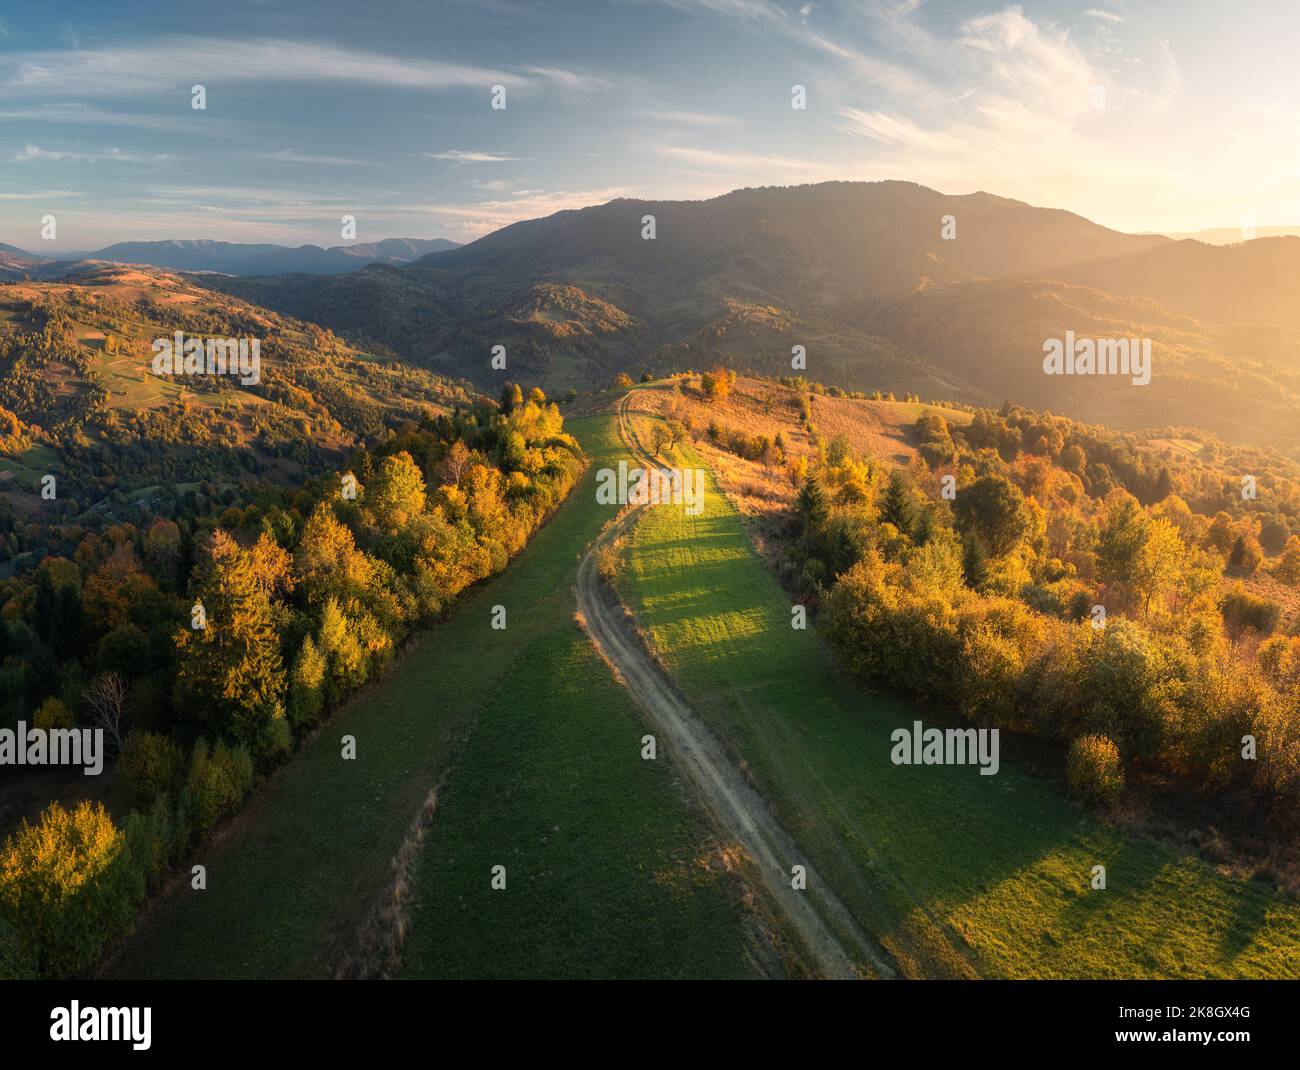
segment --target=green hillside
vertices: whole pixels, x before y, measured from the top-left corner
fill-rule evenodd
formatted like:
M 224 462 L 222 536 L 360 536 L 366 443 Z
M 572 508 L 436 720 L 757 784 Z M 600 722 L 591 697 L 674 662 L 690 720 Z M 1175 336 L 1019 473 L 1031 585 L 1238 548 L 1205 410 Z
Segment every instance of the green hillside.
M 877 934 L 905 973 L 912 976 L 1061 977 L 1293 977 L 1295 948 L 1300 945 L 1300 906 L 1259 883 L 1225 879 L 1196 857 L 1085 816 L 1066 802 L 1056 784 L 1033 774 L 1005 734 L 1001 772 L 986 778 L 969 766 L 893 766 L 889 732 L 918 718 L 942 725 L 944 714 L 879 693 L 865 693 L 839 670 L 816 631 L 791 629 L 791 604 L 751 546 L 736 512 L 710 478 L 704 514 L 692 518 L 676 507 L 647 508 L 628 543 L 621 589 L 656 651 L 697 711 L 729 744 L 784 824 L 794 832 L 866 929 Z M 1108 869 L 1105 892 L 1088 887 L 1094 865 Z M 678 463 L 699 463 L 688 450 Z
M 450 620 L 417 637 L 386 677 L 337 714 L 280 775 L 225 844 L 205 857 L 212 878 L 205 894 L 177 891 L 110 969 L 119 977 L 328 977 L 355 949 L 356 935 L 389 879 L 390 863 L 428 791 L 439 784 L 437 805 L 414 876 L 414 896 L 400 967 L 404 975 L 450 977 L 553 976 L 728 977 L 753 975 L 763 959 L 755 917 L 741 902 L 744 888 L 663 756 L 652 762 L 639 758 L 643 723 L 573 619 L 572 580 L 576 556 L 613 512 L 595 503 L 594 471 L 621 454 L 608 417 L 573 424 L 593 462 L 587 474 L 555 516 L 500 579 L 469 592 Z M 346 733 L 358 738 L 358 761 L 340 762 L 339 738 Z M 491 865 L 507 865 L 506 890 L 490 889 Z M 490 628 L 492 606 L 507 608 L 507 628 Z

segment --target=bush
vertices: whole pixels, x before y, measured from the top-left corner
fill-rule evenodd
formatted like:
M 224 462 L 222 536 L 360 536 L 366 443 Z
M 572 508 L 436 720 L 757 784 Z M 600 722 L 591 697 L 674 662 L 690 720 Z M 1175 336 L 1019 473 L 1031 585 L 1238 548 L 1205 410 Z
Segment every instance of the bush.
M 253 759 L 245 747 L 229 747 L 220 741 L 210 751 L 206 741 L 200 740 L 194 747 L 185 793 L 186 815 L 192 832 L 200 842 L 208 837 L 221 819 L 234 811 L 251 788 L 253 776 Z
M 0 981 L 33 979 L 38 976 L 35 966 L 27 955 L 17 931 L 0 915 Z
M 1257 741 L 1258 756 L 1255 780 L 1259 792 L 1279 806 L 1300 807 L 1300 710 L 1280 700 L 1265 703 L 1256 711 L 1251 730 Z
M 133 812 L 127 820 L 124 829 L 132 867 L 150 887 L 157 887 L 167 867 L 178 861 L 188 843 L 188 829 L 168 797 L 160 794 L 147 812 Z
M 1092 645 L 1084 667 L 1086 693 L 1093 701 L 1085 722 L 1093 732 L 1123 744 L 1127 753 L 1153 758 L 1160 757 L 1165 727 L 1165 694 L 1173 680 L 1165 650 L 1146 629 L 1127 618 L 1111 619 Z
M 165 794 L 174 793 L 184 773 L 185 759 L 182 749 L 167 736 L 147 731 L 137 731 L 128 737 L 119 756 L 116 775 L 116 786 L 124 802 L 134 810 L 148 811 L 156 799 Z
M 70 811 L 55 802 L 49 805 L 36 826 L 24 821 L 0 851 L 0 914 L 17 938 L 17 946 L 8 948 L 6 957 L 20 961 L 43 977 L 58 977 L 84 970 L 94 962 L 103 947 L 127 928 L 144 889 L 139 875 L 131 867 L 123 833 L 116 828 L 102 804 L 83 801 Z
M 961 647 L 960 659 L 956 666 L 957 678 L 956 687 L 960 710 L 965 717 L 985 727 L 1012 729 L 1020 727 L 1017 684 L 1025 670 L 1024 650 L 1033 649 L 1037 644 L 1028 637 L 1034 633 L 1033 618 L 1016 603 L 1008 601 L 1000 605 L 992 600 L 983 600 L 960 615 L 958 625 Z
M 1069 749 L 1066 766 L 1067 781 L 1070 792 L 1083 803 L 1105 806 L 1111 805 L 1118 797 L 1124 785 L 1122 764 L 1118 748 L 1108 737 L 1097 735 L 1088 735 L 1075 739 Z
M 56 729 L 68 729 L 73 728 L 75 723 L 71 713 L 63 701 L 57 698 L 52 697 L 45 700 L 32 716 L 32 727 L 45 731 Z
M 281 760 L 291 752 L 293 743 L 292 729 L 283 707 L 277 704 L 270 718 L 263 727 L 255 743 L 256 757 L 263 765 L 272 764 Z
M 1239 585 L 1235 585 L 1220 601 L 1221 612 L 1226 626 L 1234 641 L 1240 639 L 1246 630 L 1253 630 L 1267 636 L 1276 629 L 1280 615 L 1280 607 L 1271 601 L 1254 595 Z

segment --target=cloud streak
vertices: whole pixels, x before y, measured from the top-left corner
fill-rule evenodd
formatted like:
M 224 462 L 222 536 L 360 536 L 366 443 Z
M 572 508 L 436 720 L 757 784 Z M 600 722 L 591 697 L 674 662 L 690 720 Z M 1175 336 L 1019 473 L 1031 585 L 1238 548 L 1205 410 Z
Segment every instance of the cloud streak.
M 170 160 L 176 158 L 170 154 L 154 154 L 147 157 L 130 153 L 115 147 L 111 147 L 97 153 L 76 152 L 61 150 L 46 149 L 32 144 L 27 144 L 10 158 L 14 162 L 44 161 L 49 162 L 96 162 L 100 161 L 121 162 L 137 162 Z
M 170 91 L 187 94 L 194 83 L 213 89 L 229 83 L 344 83 L 417 91 L 475 88 L 487 93 L 494 84 L 515 88 L 533 88 L 549 84 L 569 91 L 607 87 L 610 83 L 604 79 L 557 67 L 505 70 L 401 56 L 334 45 L 281 39 L 241 40 L 174 35 L 145 43 L 93 49 L 48 50 L 0 56 L 0 83 L 10 92 L 57 96 L 97 97 Z
M 502 153 L 468 150 L 453 149 L 435 153 L 423 153 L 426 158 L 449 161 L 462 164 L 475 163 L 491 163 L 520 161 L 520 157 Z

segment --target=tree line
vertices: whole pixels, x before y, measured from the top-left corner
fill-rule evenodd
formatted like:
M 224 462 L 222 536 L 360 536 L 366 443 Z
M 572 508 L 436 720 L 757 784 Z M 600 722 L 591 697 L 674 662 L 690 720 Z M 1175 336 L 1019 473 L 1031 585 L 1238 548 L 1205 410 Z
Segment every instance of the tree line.
M 0 976 L 61 976 L 85 971 L 131 921 L 146 892 L 240 805 L 258 776 L 289 758 L 298 740 L 340 699 L 378 672 L 409 633 L 447 610 L 466 587 L 501 570 L 570 490 L 584 463 L 581 448 L 563 429 L 560 411 L 541 394 L 512 388 L 499 404 L 483 401 L 407 426 L 383 441 L 353 450 L 342 469 L 319 474 L 297 489 L 258 488 L 246 497 L 206 498 L 208 510 L 87 532 L 68 556 L 47 556 L 33 572 L 0 581 L 0 715 L 9 726 L 22 719 L 37 726 L 111 725 L 116 758 L 109 806 L 87 801 L 70 808 L 52 802 L 36 822 L 24 822 L 0 848 Z

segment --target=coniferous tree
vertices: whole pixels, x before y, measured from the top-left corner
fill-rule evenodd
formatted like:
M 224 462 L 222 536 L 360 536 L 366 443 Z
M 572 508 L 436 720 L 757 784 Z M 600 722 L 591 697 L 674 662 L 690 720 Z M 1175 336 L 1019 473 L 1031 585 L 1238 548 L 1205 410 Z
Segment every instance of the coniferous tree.
M 815 476 L 809 475 L 797 498 L 796 507 L 804 522 L 805 530 L 818 527 L 825 521 L 827 514 L 824 492 Z
M 517 408 L 523 405 L 523 395 L 521 387 L 516 383 L 507 382 L 503 386 L 500 398 L 500 409 L 503 414 L 509 415 Z
M 968 535 L 963 542 L 962 570 L 968 586 L 977 590 L 986 582 L 988 575 L 988 555 L 980 538 L 975 535 Z
M 896 469 L 891 474 L 881 505 L 881 519 L 891 524 L 910 539 L 913 535 L 916 523 L 916 508 L 908 487 L 901 474 Z
M 64 660 L 79 656 L 82 649 L 83 604 L 80 592 L 73 585 L 60 585 L 57 590 L 53 609 L 50 642 L 56 656 Z
M 1154 502 L 1161 502 L 1173 493 L 1173 486 L 1171 477 L 1168 468 L 1162 466 L 1158 473 L 1153 493 Z

